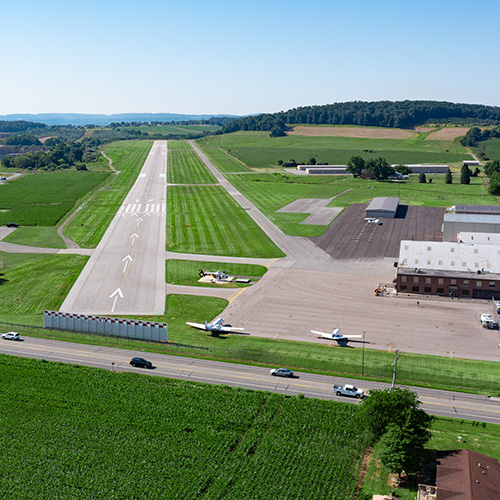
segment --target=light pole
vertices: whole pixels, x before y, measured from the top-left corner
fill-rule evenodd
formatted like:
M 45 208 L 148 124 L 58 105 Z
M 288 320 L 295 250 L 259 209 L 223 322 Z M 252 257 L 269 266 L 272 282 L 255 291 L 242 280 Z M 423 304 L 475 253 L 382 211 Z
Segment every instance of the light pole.
M 397 364 L 399 357 L 399 350 L 396 350 L 395 353 L 396 355 L 394 360 L 392 364 L 393 368 L 393 377 L 391 389 L 393 389 L 395 385 L 396 376 L 396 372 Z

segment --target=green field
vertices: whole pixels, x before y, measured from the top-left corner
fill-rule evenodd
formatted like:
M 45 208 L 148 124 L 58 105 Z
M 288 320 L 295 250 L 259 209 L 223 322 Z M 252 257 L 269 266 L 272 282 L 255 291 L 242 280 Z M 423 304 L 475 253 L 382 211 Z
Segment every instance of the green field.
M 485 155 L 490 160 L 500 160 L 500 139 L 496 138 L 497 139 L 488 139 L 490 140 L 480 142 L 478 147 L 473 149 L 477 153 L 480 149 L 484 149 Z
M 238 132 L 230 134 L 218 135 L 203 138 L 200 143 L 208 146 L 219 146 L 243 162 L 250 167 L 259 168 L 276 167 L 278 160 L 289 161 L 292 157 L 298 163 L 306 163 L 311 157 L 315 157 L 318 162 L 326 162 L 330 164 L 345 164 L 354 155 L 360 155 L 367 160 L 373 158 L 383 157 L 390 163 L 456 163 L 472 158 L 458 140 L 446 141 L 424 140 L 427 134 L 419 134 L 415 137 L 408 139 L 383 139 L 340 137 L 317 137 L 290 135 L 285 137 L 271 138 L 268 132 Z
M 197 141 L 201 150 L 204 152 L 209 159 L 216 167 L 221 172 L 227 173 L 242 172 L 249 172 L 253 171 L 243 163 L 221 148 L 212 146 L 206 146 L 206 141 L 202 139 Z
M 222 269 L 227 275 L 250 277 L 254 283 L 256 278 L 263 276 L 267 270 L 264 266 L 245 264 L 225 263 L 219 262 L 219 263 L 204 261 L 172 260 L 166 260 L 166 279 L 167 283 L 179 285 L 231 288 L 248 286 L 248 284 L 229 283 L 222 285 L 213 285 L 209 283 L 199 283 L 199 270 L 209 271 L 214 272 Z
M 155 125 L 149 126 L 145 125 L 125 127 L 119 127 L 120 130 L 135 130 L 154 135 L 160 134 L 165 136 L 172 135 L 190 135 L 194 133 L 200 133 L 213 132 L 220 129 L 220 126 L 212 125 Z
M 217 183 L 216 179 L 187 141 L 168 141 L 168 148 L 167 182 L 175 184 L 208 184 Z
M 121 173 L 112 175 L 104 188 L 98 191 L 85 201 L 85 207 L 75 217 L 65 229 L 64 234 L 84 248 L 92 248 L 96 247 L 135 181 L 143 166 L 152 145 L 152 141 L 120 141 L 107 145 L 103 150 L 113 161 L 113 166 Z
M 43 324 L 43 309 L 59 309 L 65 297 L 87 261 L 88 257 L 76 255 L 32 254 L 10 254 L 0 251 L 0 321 L 4 322 L 37 325 Z
M 64 242 L 57 232 L 57 227 L 53 226 L 21 226 L 1 241 L 22 245 L 51 248 L 66 248 Z
M 167 249 L 176 252 L 229 256 L 260 257 L 264 258 L 283 257 L 282 253 L 259 227 L 221 186 L 170 186 L 167 190 Z
M 274 173 L 259 173 L 243 175 L 226 175 L 229 182 L 253 203 L 275 224 L 287 234 L 298 236 L 317 236 L 323 234 L 327 226 L 300 224 L 309 214 L 276 212 L 294 200 L 304 198 L 323 199 L 332 197 L 345 191 L 349 191 L 334 199 L 329 206 L 346 207 L 353 203 L 364 203 L 378 196 L 388 196 L 399 197 L 401 202 L 416 205 L 444 207 L 459 203 L 472 204 L 497 204 L 499 199 L 488 194 L 486 187 L 483 193 L 483 177 L 471 178 L 471 185 L 460 185 L 459 175 L 455 175 L 453 184 L 445 184 L 444 174 L 428 175 L 433 183 L 419 184 L 417 175 L 411 175 L 406 182 L 378 182 L 371 180 L 355 179 L 349 176 L 299 176 L 292 173 L 276 172 Z
M 106 498 L 193 499 L 207 498 L 244 499 L 318 499 L 331 498 L 351 500 L 366 442 L 355 426 L 345 424 L 353 419 L 356 407 L 352 405 L 217 386 L 47 362 L 1 355 L 0 362 L 2 421 L 13 423 L 0 428 L 3 457 L 0 490 L 4 497 L 16 499 L 37 498 Z
M 0 187 L 0 225 L 5 225 L 6 222 L 15 222 L 21 225 L 32 226 L 53 226 L 72 209 L 76 202 L 104 181 L 110 174 L 102 173 L 67 171 L 57 171 L 55 172 L 34 173 L 26 175 Z

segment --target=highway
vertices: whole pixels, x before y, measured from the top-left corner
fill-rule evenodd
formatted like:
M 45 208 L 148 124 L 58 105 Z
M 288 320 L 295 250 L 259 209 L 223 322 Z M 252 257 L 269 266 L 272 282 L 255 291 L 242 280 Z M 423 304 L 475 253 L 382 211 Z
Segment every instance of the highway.
M 364 390 L 387 388 L 388 384 L 340 378 L 299 372 L 293 379 L 271 377 L 269 368 L 213 361 L 186 357 L 157 354 L 121 349 L 28 337 L 19 342 L 0 340 L 0 353 L 39 359 L 90 366 L 111 370 L 135 372 L 143 374 L 215 384 L 222 384 L 292 395 L 303 394 L 308 397 L 355 403 L 360 402 L 349 398 L 335 396 L 332 391 L 333 384 L 353 383 Z M 429 389 L 409 388 L 418 393 L 423 409 L 433 415 L 500 424 L 500 398 Z M 129 360 L 134 356 L 141 356 L 153 362 L 154 369 L 148 370 L 130 367 Z
M 164 313 L 166 291 L 165 287 L 166 209 L 166 185 L 167 141 L 155 141 L 140 174 L 98 246 L 93 253 L 84 269 L 67 296 L 60 310 L 61 312 L 104 315 L 160 315 Z

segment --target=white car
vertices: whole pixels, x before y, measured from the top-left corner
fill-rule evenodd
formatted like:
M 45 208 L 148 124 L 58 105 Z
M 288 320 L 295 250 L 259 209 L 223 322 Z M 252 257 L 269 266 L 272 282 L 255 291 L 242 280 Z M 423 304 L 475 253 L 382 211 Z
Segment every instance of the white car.
M 5 340 L 20 340 L 20 335 L 16 332 L 9 332 L 1 335 L 1 338 Z
M 494 328 L 495 325 L 493 320 L 490 314 L 486 314 L 484 313 L 483 315 L 482 313 L 480 318 L 482 326 L 486 328 Z

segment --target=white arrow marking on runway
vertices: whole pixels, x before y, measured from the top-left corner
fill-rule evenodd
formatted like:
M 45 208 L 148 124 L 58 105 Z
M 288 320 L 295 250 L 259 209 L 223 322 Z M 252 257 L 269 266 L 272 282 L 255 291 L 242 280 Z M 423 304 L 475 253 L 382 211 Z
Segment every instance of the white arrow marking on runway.
M 131 256 L 129 255 L 128 255 L 121 261 L 124 262 L 125 260 L 125 265 L 123 271 L 123 273 L 125 273 L 128 266 L 133 260 Z
M 138 218 L 140 219 L 137 219 L 137 223 L 136 227 L 138 227 L 141 221 L 142 223 L 143 219 L 142 218 Z
M 110 296 L 110 298 L 113 298 L 114 296 L 114 300 L 113 305 L 111 311 L 113 314 L 118 297 L 123 298 L 124 296 L 120 288 L 117 288 Z
M 132 239 L 131 244 L 132 246 L 135 243 L 136 239 L 139 239 L 139 235 L 136 233 L 135 233 L 129 237 Z
M 151 214 L 149 213 L 147 213 L 143 216 L 147 216 L 151 217 Z
M 153 202 L 154 200 L 155 199 L 151 199 L 147 200 L 147 203 Z

